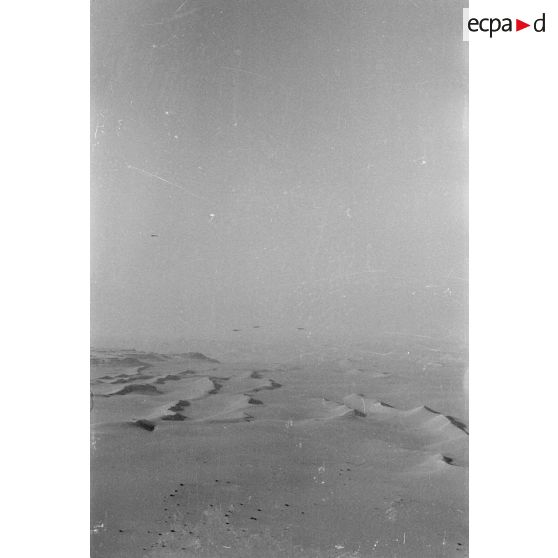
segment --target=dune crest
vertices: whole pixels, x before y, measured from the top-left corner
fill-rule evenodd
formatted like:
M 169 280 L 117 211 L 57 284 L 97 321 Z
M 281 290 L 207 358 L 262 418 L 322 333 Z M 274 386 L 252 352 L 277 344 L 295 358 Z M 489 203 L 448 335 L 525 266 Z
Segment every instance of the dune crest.
M 153 395 L 162 393 L 155 386 L 151 384 L 129 384 L 124 387 L 118 391 L 108 394 L 107 396 L 121 395 L 125 395 L 129 394 L 134 393 L 145 395 Z
M 396 412 L 397 410 L 387 403 L 381 400 L 371 399 L 358 394 L 351 394 L 343 398 L 343 403 L 348 407 L 360 413 L 365 416 L 375 413 L 383 413 Z

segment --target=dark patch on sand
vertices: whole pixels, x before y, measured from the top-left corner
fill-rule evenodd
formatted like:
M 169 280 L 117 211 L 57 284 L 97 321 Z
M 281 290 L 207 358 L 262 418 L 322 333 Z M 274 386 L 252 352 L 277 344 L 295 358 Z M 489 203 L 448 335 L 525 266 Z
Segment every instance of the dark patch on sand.
M 248 401 L 249 404 L 254 405 L 263 405 L 263 402 L 260 400 L 253 398 L 250 397 Z
M 252 390 L 254 392 L 256 392 L 266 390 L 272 390 L 277 389 L 282 387 L 282 384 L 279 383 L 271 379 L 270 381 L 270 385 L 266 386 L 259 387 Z
M 149 395 L 154 394 L 158 394 L 162 393 L 154 385 L 146 384 L 131 384 L 133 385 L 128 385 L 123 388 L 117 392 L 109 395 L 124 395 L 132 393 L 137 393 Z
M 170 411 L 176 412 L 180 412 L 184 410 L 184 408 L 190 406 L 190 402 L 187 400 L 179 400 L 177 403 L 168 409 Z
M 452 416 L 448 415 L 444 415 L 438 411 L 435 410 L 425 405 L 423 408 L 430 412 L 437 415 L 441 415 L 445 417 L 451 424 L 461 430 L 466 434 L 469 435 L 469 433 L 467 425 L 461 421 Z
M 183 421 L 187 419 L 187 417 L 179 413 L 173 413 L 175 414 L 165 415 L 161 417 L 161 420 L 168 421 Z
M 109 383 L 114 384 L 123 384 L 128 383 L 139 380 L 147 380 L 152 378 L 152 376 L 148 375 L 134 375 L 132 376 L 120 377 L 116 380 L 115 380 Z
M 183 377 L 190 375 L 196 374 L 196 371 L 187 369 L 187 370 L 178 373 L 176 374 L 180 376 Z
M 450 422 L 452 424 L 461 430 L 468 435 L 469 435 L 469 431 L 467 425 L 461 421 L 460 421 L 454 417 L 449 415 L 445 415 L 446 417 Z
M 208 390 L 208 394 L 213 395 L 218 393 L 223 387 L 223 384 L 218 380 L 226 380 L 229 378 L 223 378 L 209 377 L 210 381 L 214 384 L 214 388 L 209 391 Z
M 153 422 L 145 419 L 140 419 L 132 423 L 139 427 L 143 429 L 151 432 L 155 430 L 156 426 Z
M 167 382 L 168 381 L 178 381 L 183 379 L 184 378 L 180 375 L 174 374 L 170 374 L 163 377 L 158 378 L 155 382 L 157 384 L 163 384 Z

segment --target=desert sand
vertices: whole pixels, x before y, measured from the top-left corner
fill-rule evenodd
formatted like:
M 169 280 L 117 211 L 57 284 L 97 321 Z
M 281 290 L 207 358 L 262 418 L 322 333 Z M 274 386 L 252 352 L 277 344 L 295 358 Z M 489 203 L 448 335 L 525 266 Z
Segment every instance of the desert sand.
M 373 341 L 335 348 L 324 346 L 274 350 L 262 345 L 245 350 L 215 346 L 212 352 L 151 353 L 134 350 L 96 349 L 92 350 L 91 387 L 92 394 L 91 531 L 93 557 L 326 557 L 427 558 L 468 556 L 468 437 L 465 374 L 467 369 L 465 348 L 448 342 L 418 337 L 386 336 Z

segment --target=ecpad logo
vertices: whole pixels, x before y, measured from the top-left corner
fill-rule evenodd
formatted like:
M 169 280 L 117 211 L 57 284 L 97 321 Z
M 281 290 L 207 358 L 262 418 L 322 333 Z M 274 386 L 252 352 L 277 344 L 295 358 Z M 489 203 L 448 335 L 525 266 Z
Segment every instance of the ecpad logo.
M 467 20 L 467 30 L 474 33 L 479 32 L 488 32 L 490 38 L 497 32 L 514 32 L 512 18 L 471 18 Z M 534 21 L 532 27 L 535 32 L 545 32 L 545 12 L 542 16 Z M 515 31 L 517 32 L 532 26 L 531 25 L 519 19 L 515 19 Z

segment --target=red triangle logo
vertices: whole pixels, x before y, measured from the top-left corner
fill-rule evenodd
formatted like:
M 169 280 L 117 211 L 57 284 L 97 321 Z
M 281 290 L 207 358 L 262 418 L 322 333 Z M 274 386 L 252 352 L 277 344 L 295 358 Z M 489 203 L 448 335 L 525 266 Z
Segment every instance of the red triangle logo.
M 516 31 L 519 31 L 528 27 L 530 27 L 530 24 L 523 22 L 522 20 L 516 19 Z

